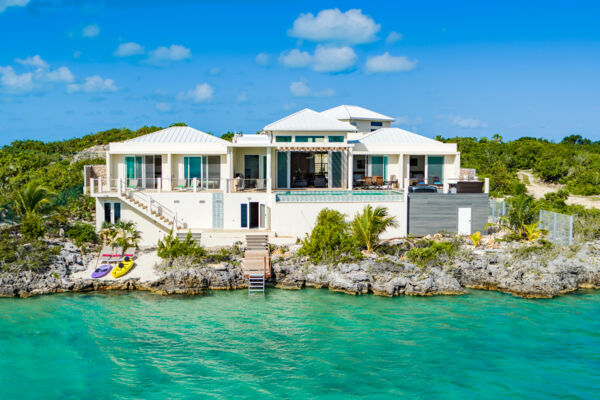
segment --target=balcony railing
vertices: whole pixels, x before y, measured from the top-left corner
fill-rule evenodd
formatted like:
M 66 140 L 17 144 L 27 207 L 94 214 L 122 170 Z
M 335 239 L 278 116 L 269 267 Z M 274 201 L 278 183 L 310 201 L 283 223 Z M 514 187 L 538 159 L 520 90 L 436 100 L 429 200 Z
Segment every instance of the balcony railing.
M 192 179 L 174 179 L 174 180 L 163 178 L 142 178 L 136 179 L 132 178 L 124 179 L 116 179 L 96 178 L 89 180 L 89 187 L 87 188 L 90 194 L 99 193 L 122 193 L 126 191 L 138 190 L 146 190 L 159 192 L 164 191 L 171 191 L 192 192 L 212 190 L 219 190 L 228 187 L 228 179 L 206 179 L 202 180 L 194 178 Z

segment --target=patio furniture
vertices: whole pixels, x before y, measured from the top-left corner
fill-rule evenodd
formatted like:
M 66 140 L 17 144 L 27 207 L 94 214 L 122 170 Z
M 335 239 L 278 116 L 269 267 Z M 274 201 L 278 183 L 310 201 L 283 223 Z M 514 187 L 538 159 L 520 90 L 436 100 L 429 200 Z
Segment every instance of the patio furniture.
M 315 176 L 314 181 L 314 186 L 319 188 L 323 188 L 327 186 L 327 182 L 326 177 L 318 175 L 320 176 Z
M 439 177 L 435 176 L 433 177 L 432 178 L 432 184 L 435 185 L 442 185 L 441 179 Z
M 376 176 L 374 177 L 373 177 L 375 181 L 375 186 L 377 186 L 379 188 L 383 187 L 384 181 L 382 176 Z
M 123 253 L 124 253 L 123 255 L 124 257 L 128 257 L 132 259 L 135 257 L 136 253 L 136 249 L 134 248 L 130 249 L 126 249 Z
M 397 188 L 398 186 L 398 181 L 396 175 L 391 175 L 390 178 L 390 180 L 386 182 L 387 186 L 388 189 Z
M 138 179 L 129 179 L 128 184 L 128 188 L 131 189 L 137 189 L 138 187 L 139 182 Z
M 112 255 L 112 248 L 108 247 L 103 247 L 100 253 L 100 262 L 105 263 L 107 263 L 111 261 Z
M 365 176 L 365 187 L 368 189 L 372 188 L 372 187 L 374 183 L 373 181 L 373 177 L 369 176 Z
M 178 179 L 177 184 L 177 190 L 182 191 L 184 191 L 188 189 L 187 184 L 187 179 Z
M 123 251 L 118 248 L 114 248 L 112 252 L 112 256 L 110 262 L 117 262 L 117 263 L 123 260 Z

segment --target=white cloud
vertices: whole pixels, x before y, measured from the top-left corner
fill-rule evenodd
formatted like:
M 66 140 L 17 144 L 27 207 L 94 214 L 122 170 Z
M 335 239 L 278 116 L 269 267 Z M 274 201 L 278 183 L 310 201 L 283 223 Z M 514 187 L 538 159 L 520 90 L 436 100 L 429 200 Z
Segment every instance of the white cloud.
M 412 117 L 408 116 L 404 115 L 406 116 L 399 116 L 395 118 L 395 120 L 392 124 L 392 125 L 397 126 L 413 126 L 422 124 L 422 118 L 420 117 Z
M 113 55 L 120 57 L 125 57 L 144 54 L 145 50 L 143 46 L 137 43 L 133 42 L 127 42 L 119 45 Z
M 147 61 L 153 64 L 161 65 L 176 61 L 180 61 L 191 58 L 191 53 L 190 49 L 180 45 L 174 44 L 168 47 L 162 46 L 150 51 L 149 56 Z
M 240 103 L 244 103 L 248 101 L 247 91 L 243 91 L 237 96 L 236 101 L 236 102 Z
M 256 64 L 257 63 L 261 65 L 266 66 L 270 65 L 271 60 L 271 56 L 269 54 L 262 52 L 255 57 Z
M 11 66 L 4 67 L 0 66 L 0 83 L 3 89 L 9 92 L 14 93 L 23 93 L 31 91 L 34 88 L 33 75 L 31 72 L 21 74 L 17 74 Z
M 49 66 L 47 62 L 42 59 L 39 55 L 33 55 L 35 56 L 30 56 L 24 59 L 18 59 L 20 58 L 15 59 L 16 62 L 22 65 L 31 66 L 35 67 L 39 69 L 45 69 L 49 68 Z
M 156 104 L 156 109 L 159 111 L 163 112 L 167 112 L 171 111 L 171 105 L 167 103 L 164 102 L 160 102 Z
M 370 42 L 376 39 L 376 33 L 380 30 L 381 26 L 374 21 L 371 17 L 363 14 L 361 10 L 357 9 L 353 9 L 343 12 L 337 9 L 328 9 L 320 11 L 316 16 L 311 13 L 302 14 L 294 21 L 293 26 L 288 32 L 289 36 L 318 42 L 323 41 L 330 41 L 351 44 L 357 44 Z
M 395 31 L 391 31 L 388 35 L 386 39 L 386 43 L 388 44 L 392 44 L 403 39 L 403 35 L 402 34 Z
M 357 60 L 357 56 L 353 49 L 347 46 L 341 47 L 333 47 L 317 46 L 314 57 L 314 62 L 312 66 L 312 69 L 319 72 L 338 72 L 347 70 L 354 66 Z
M 393 56 L 388 53 L 390 52 L 385 52 L 384 54 L 367 58 L 366 67 L 366 73 L 376 73 L 399 72 L 410 71 L 416 67 L 418 60 L 410 60 L 404 56 Z
M 92 38 L 98 36 L 100 33 L 100 28 L 99 26 L 95 24 L 91 24 L 84 27 L 82 31 L 82 36 L 85 37 Z
M 207 101 L 213 98 L 214 92 L 212 86 L 207 83 L 197 84 L 196 87 L 185 92 L 180 92 L 177 97 L 180 100 L 189 100 L 198 103 Z
M 89 93 L 96 92 L 114 92 L 120 89 L 115 85 L 115 82 L 113 80 L 108 78 L 104 79 L 98 75 L 93 75 L 95 76 L 86 77 L 84 83 L 80 84 L 71 84 L 67 86 L 67 90 L 69 93 L 80 92 L 85 92 Z
M 22 7 L 26 6 L 29 2 L 31 0 L 0 0 L 0 13 L 1 13 L 10 7 Z
M 62 66 L 54 70 L 48 71 L 43 78 L 50 82 L 58 82 L 69 83 L 74 81 L 74 76 L 70 70 L 66 67 Z
M 25 67 L 33 67 L 36 69 L 32 72 L 27 72 L 20 74 L 16 72 L 12 66 L 0 67 L 0 85 L 6 91 L 14 93 L 26 93 L 38 89 L 43 88 L 43 83 L 68 83 L 73 82 L 74 76 L 70 70 L 66 67 L 62 66 L 52 70 L 49 64 L 38 55 L 34 55 L 23 59 L 16 58 L 15 61 Z
M 297 81 L 291 83 L 289 89 L 291 94 L 295 97 L 329 97 L 335 95 L 335 91 L 332 89 L 326 89 L 322 91 L 316 92 L 310 87 L 308 85 L 306 81 Z
M 82 51 L 76 51 L 73 53 L 73 57 L 77 59 L 81 57 L 82 53 Z
M 466 118 L 459 115 L 450 115 L 448 117 L 452 125 L 455 126 L 466 129 L 482 128 L 487 127 L 486 123 L 478 119 L 472 118 Z
M 221 68 L 217 67 L 213 67 L 208 71 L 210 75 L 214 75 L 212 76 L 218 75 L 222 72 Z
M 300 51 L 299 49 L 293 49 L 293 50 L 282 52 L 279 58 L 279 62 L 286 67 L 293 68 L 300 68 L 309 66 L 313 62 L 313 57 L 307 52 Z

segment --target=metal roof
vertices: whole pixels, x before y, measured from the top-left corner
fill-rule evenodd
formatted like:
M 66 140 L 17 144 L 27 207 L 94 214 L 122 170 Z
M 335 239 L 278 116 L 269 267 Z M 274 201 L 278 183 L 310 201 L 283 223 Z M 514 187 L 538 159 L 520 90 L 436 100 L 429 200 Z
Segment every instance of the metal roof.
M 230 145 L 230 142 L 224 140 L 202 131 L 186 126 L 175 126 L 131 139 L 124 142 L 125 143 L 212 143 L 217 144 Z
M 306 108 L 302 110 L 281 119 L 268 125 L 263 128 L 264 131 L 326 131 L 349 132 L 356 131 L 356 128 L 348 123 L 340 121 L 336 119 L 322 114 L 310 109 Z
M 340 120 L 364 120 L 387 121 L 394 121 L 394 118 L 392 118 L 365 108 L 359 106 L 349 105 L 341 105 L 321 112 L 321 114 Z
M 446 144 L 421 135 L 398 128 L 381 128 L 366 134 L 349 142 L 355 143 L 374 144 L 392 144 L 415 145 L 444 145 Z

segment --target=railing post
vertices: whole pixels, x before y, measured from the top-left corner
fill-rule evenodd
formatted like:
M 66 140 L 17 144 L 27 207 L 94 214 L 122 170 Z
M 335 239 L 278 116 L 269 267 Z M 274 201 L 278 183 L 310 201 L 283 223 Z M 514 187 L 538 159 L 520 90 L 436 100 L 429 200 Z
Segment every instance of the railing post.
M 151 207 L 152 203 L 152 199 L 149 195 L 148 197 L 147 206 L 149 214 L 150 213 L 152 212 Z
M 121 179 L 118 179 L 117 182 L 117 186 L 118 196 L 121 197 L 122 195 L 122 183 Z
M 95 191 L 94 188 L 95 183 L 93 182 L 96 181 L 92 178 L 91 180 L 90 178 L 90 195 L 93 196 Z
M 100 176 L 98 179 L 98 193 L 102 193 L 103 189 L 102 191 L 102 179 Z
M 192 180 L 193 192 L 197 192 L 197 178 L 193 178 Z
M 569 220 L 569 245 L 572 245 L 573 243 L 573 227 L 574 219 L 573 215 L 571 215 Z

